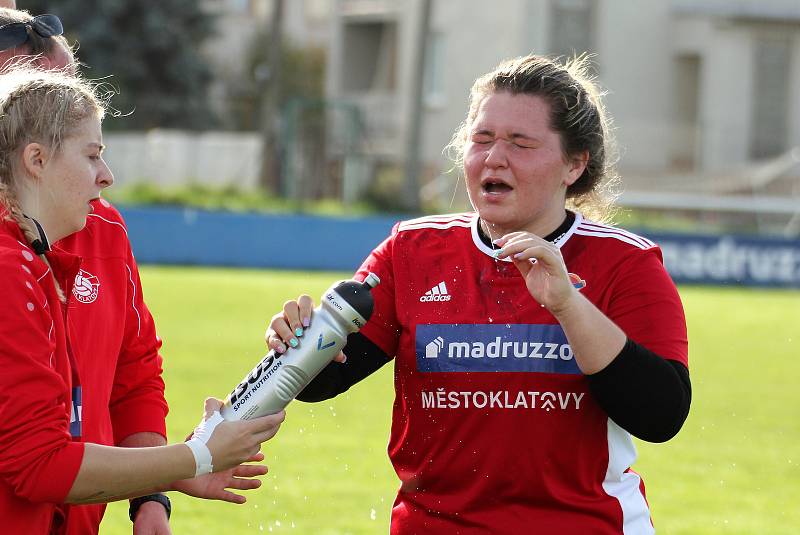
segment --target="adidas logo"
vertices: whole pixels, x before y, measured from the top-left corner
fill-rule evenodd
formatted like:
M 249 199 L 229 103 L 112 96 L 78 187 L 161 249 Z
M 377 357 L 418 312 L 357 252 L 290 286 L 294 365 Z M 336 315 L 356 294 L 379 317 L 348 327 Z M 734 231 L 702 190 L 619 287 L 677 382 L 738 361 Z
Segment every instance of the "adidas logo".
M 448 292 L 444 280 L 420 297 L 419 301 L 422 302 L 447 301 L 451 300 L 451 296 Z

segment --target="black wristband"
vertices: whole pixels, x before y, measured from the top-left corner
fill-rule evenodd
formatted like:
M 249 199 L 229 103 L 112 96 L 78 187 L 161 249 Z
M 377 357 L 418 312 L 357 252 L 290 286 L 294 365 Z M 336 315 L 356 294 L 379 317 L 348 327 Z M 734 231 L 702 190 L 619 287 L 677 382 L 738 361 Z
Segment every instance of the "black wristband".
M 169 498 L 164 494 L 158 493 L 143 496 L 135 498 L 130 501 L 129 512 L 129 517 L 132 522 L 135 521 L 136 516 L 141 505 L 149 501 L 154 501 L 160 503 L 165 508 L 168 520 L 170 518 L 171 512 L 171 503 Z

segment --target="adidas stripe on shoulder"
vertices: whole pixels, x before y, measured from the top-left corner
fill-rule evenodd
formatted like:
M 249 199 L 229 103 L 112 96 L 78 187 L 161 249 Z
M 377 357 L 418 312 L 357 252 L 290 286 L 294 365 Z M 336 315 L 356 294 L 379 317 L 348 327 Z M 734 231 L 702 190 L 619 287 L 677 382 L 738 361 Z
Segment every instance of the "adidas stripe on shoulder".
M 469 228 L 474 217 L 473 213 L 465 213 L 461 214 L 455 214 L 427 216 L 401 222 L 398 227 L 398 232 L 428 228 L 439 229 L 445 229 L 455 227 L 462 227 Z
M 575 231 L 575 234 L 603 238 L 612 238 L 629 244 L 642 249 L 648 249 L 656 246 L 656 244 L 648 239 L 623 229 L 607 225 L 592 222 L 584 220 L 580 223 Z

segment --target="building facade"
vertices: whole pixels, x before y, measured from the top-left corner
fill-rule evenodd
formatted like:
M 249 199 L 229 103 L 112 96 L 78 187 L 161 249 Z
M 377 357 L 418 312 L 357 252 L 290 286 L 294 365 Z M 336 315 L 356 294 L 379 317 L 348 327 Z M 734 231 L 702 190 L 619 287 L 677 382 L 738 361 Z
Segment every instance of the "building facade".
M 475 78 L 495 66 L 501 59 L 532 53 L 566 56 L 584 52 L 592 53 L 599 82 L 607 90 L 606 103 L 614 119 L 620 152 L 619 166 L 630 187 L 658 187 L 663 180 L 674 177 L 677 187 L 693 187 L 703 182 L 709 189 L 724 188 L 721 178 L 779 156 L 800 144 L 800 3 L 794 0 L 645 0 L 634 2 L 615 0 L 494 0 L 491 4 L 477 0 L 431 0 L 423 80 L 421 153 L 429 169 L 447 170 L 451 165 L 441 152 L 466 113 L 469 90 Z M 374 158 L 402 163 L 408 150 L 406 140 L 414 108 L 415 52 L 424 18 L 423 0 L 336 0 L 332 10 L 327 91 L 330 99 L 352 103 L 360 109 Z

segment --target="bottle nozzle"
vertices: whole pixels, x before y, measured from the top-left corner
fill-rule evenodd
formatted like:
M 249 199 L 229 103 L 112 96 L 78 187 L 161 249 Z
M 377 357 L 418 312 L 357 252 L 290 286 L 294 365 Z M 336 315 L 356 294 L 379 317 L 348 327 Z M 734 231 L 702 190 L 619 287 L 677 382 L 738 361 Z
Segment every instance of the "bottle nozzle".
M 363 283 L 371 288 L 377 287 L 376 286 L 381 282 L 379 277 L 373 273 L 371 271 L 366 277 Z

